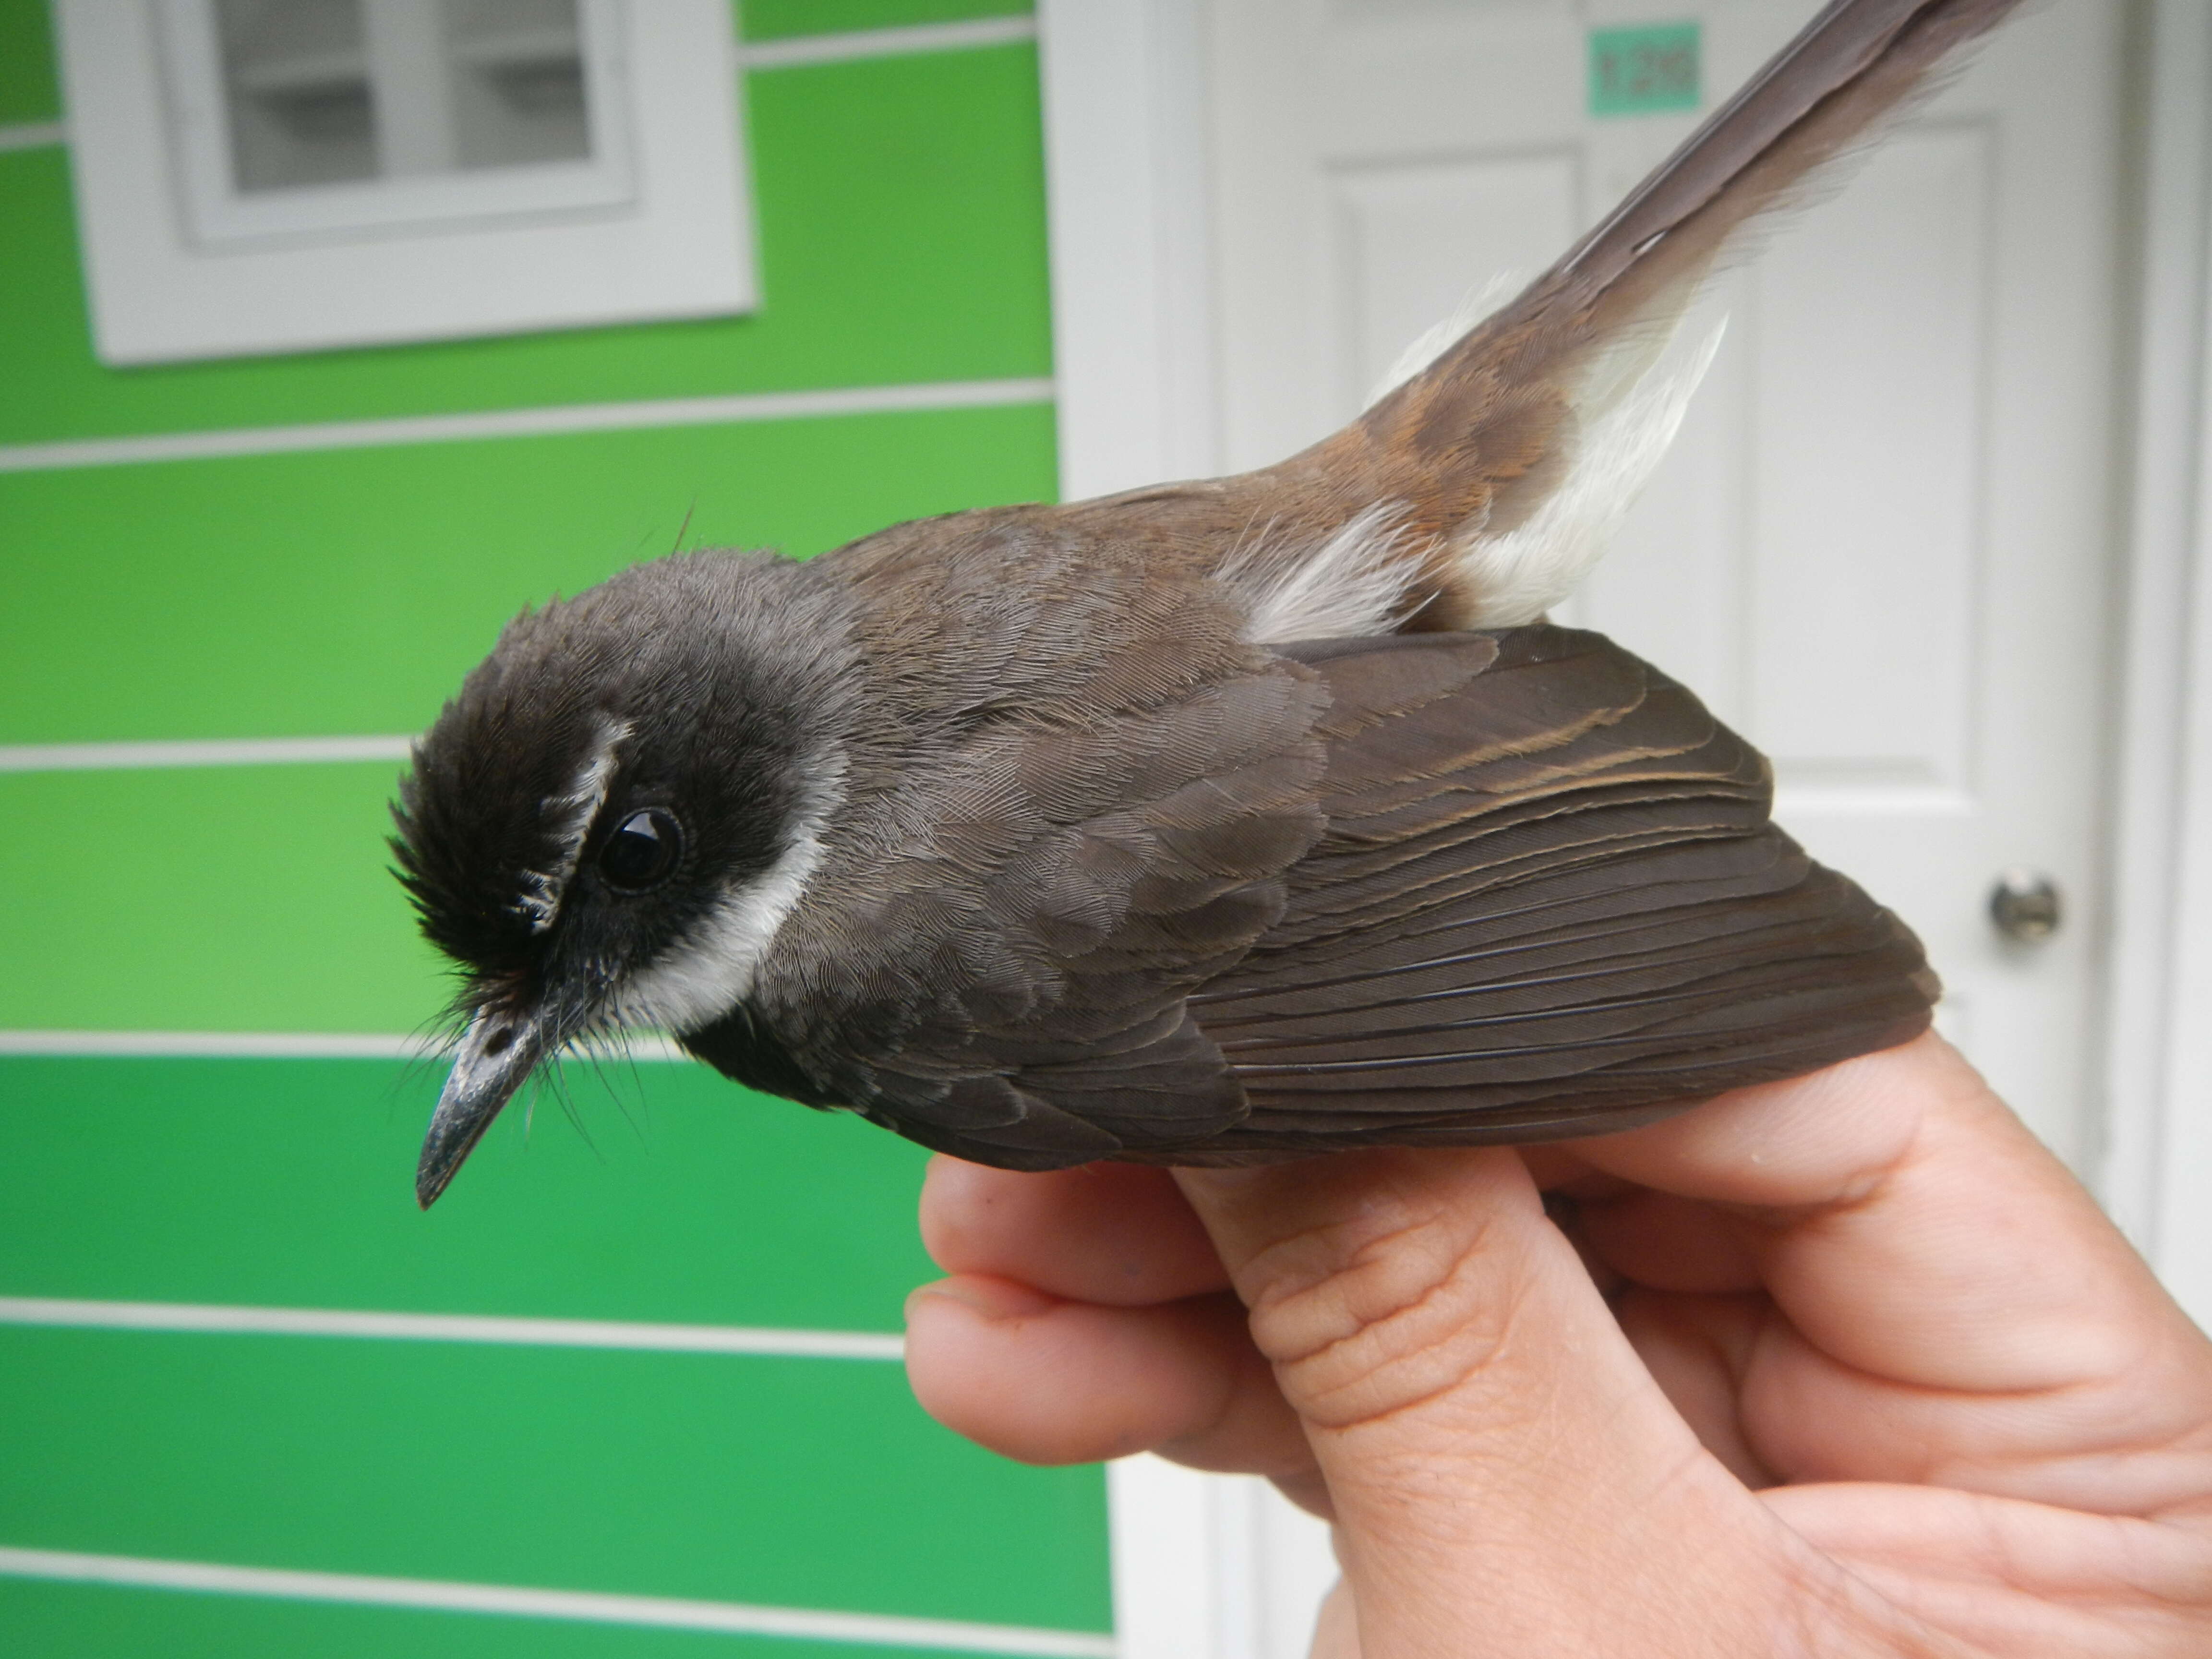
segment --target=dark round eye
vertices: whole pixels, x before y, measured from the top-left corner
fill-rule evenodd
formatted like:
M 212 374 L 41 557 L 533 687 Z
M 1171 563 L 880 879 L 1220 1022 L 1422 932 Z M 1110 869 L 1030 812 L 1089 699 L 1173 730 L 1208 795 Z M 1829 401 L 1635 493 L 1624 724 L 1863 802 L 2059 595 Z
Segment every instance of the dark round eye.
M 641 891 L 659 884 L 670 875 L 680 858 L 683 834 L 676 819 L 665 811 L 649 809 L 632 813 L 611 833 L 600 850 L 599 866 L 602 876 L 612 887 L 627 891 Z

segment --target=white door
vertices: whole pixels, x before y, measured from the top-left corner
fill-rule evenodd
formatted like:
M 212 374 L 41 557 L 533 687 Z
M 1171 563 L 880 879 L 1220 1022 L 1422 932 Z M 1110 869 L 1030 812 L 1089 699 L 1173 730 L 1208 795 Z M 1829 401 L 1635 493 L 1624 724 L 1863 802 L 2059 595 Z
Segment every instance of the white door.
M 2093 992 L 2100 929 L 2105 649 L 2117 562 L 2112 510 L 2121 9 L 2103 0 L 2058 0 L 2004 28 L 1964 78 L 1887 141 L 1840 194 L 1808 207 L 1730 286 L 1729 337 L 1675 447 L 1607 562 L 1562 619 L 1605 630 L 1691 686 L 1776 760 L 1782 818 L 1810 848 L 1905 915 L 1923 938 L 1949 990 L 1940 1019 L 2046 1139 L 2080 1167 L 2090 1157 Z M 1212 18 L 1215 256 L 1224 462 L 1234 469 L 1274 460 L 1348 419 L 1403 345 L 1498 270 L 1539 271 L 1691 130 L 1694 113 L 1601 114 L 1594 55 L 1658 42 L 1660 101 L 1694 73 L 1710 109 L 1811 14 L 1810 0 L 1663 4 L 1650 16 L 1682 27 L 1639 30 L 1632 9 L 1587 0 L 1214 0 Z M 1991 884 L 2010 866 L 2048 873 L 2066 906 L 2057 934 L 2032 945 L 2008 942 L 1989 917 Z

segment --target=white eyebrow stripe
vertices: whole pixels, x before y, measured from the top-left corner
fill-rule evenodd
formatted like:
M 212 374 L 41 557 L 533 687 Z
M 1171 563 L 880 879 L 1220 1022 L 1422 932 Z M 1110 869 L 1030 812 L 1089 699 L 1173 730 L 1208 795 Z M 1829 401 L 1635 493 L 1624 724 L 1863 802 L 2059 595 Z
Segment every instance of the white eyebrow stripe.
M 616 769 L 616 750 L 633 730 L 629 722 L 608 719 L 601 721 L 592 750 L 564 793 L 549 798 L 541 805 L 541 817 L 555 817 L 558 853 L 549 871 L 525 871 L 520 878 L 523 890 L 515 908 L 529 920 L 532 933 L 542 933 L 551 927 L 580 860 L 585 840 L 604 803 Z
M 647 1026 L 674 1032 L 696 1030 L 725 1017 L 750 994 L 755 977 L 784 923 L 800 902 L 825 854 L 823 830 L 844 799 L 845 763 L 842 753 L 831 752 L 808 767 L 808 791 L 793 820 L 786 848 L 763 875 L 727 890 L 681 940 L 630 977 L 616 999 L 617 1021 L 624 1027 Z

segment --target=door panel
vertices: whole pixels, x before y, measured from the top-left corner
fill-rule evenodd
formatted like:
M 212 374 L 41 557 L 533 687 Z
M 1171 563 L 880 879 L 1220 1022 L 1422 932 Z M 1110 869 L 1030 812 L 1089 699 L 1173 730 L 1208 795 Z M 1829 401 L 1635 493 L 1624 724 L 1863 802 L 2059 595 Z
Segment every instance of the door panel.
M 1987 378 L 1990 132 L 1981 125 L 1911 131 L 1880 151 L 1856 186 L 1796 225 L 1753 276 L 1750 532 L 1754 553 L 1747 598 L 1749 672 L 1745 714 L 1790 784 L 1963 793 L 1972 788 L 1976 648 L 1973 641 L 1982 477 L 1989 457 L 1982 398 Z
M 1562 247 L 1578 228 L 1578 160 L 1571 150 L 1456 161 L 1334 169 L 1326 179 L 1335 230 L 1336 325 L 1344 372 L 1337 402 L 1359 408 L 1413 338 L 1451 313 L 1468 290 L 1469 271 L 1510 272 L 1531 247 Z

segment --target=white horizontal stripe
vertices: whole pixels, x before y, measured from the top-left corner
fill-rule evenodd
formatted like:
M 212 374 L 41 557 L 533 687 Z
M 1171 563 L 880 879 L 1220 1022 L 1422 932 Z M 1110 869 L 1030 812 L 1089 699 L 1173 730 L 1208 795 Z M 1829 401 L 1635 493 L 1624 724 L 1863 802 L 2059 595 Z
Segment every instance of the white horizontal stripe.
M 292 1571 L 0 1547 L 0 1576 L 145 1588 L 574 1620 L 1054 1659 L 1114 1659 L 1117 1645 L 1109 1636 L 993 1624 L 770 1607 L 653 1596 L 524 1588 L 342 1573 Z
M 68 141 L 66 123 L 56 122 L 0 125 L 0 153 L 60 145 Z
M 902 1358 L 902 1337 L 884 1334 L 490 1316 L 470 1316 L 33 1297 L 0 1297 L 0 1325 L 82 1328 L 221 1334 L 260 1334 L 655 1351 L 811 1358 L 896 1361 Z
M 0 773 L 348 762 L 405 762 L 414 739 L 404 736 L 337 737 L 118 742 L 0 746 Z
M 445 1043 L 436 1037 L 385 1034 L 61 1030 L 0 1030 L 0 1056 L 422 1060 L 441 1057 Z M 611 1062 L 690 1062 L 693 1058 L 662 1033 L 642 1031 L 629 1034 L 606 1056 Z M 591 1055 L 571 1053 L 562 1058 L 575 1064 L 590 1060 Z
M 416 1059 L 436 1052 L 435 1046 L 424 1039 L 382 1034 L 243 1033 L 137 1031 L 0 1030 L 0 1056 L 98 1056 L 381 1059 Z
M 799 37 L 741 46 L 738 55 L 747 70 L 769 70 L 872 58 L 973 49 L 1036 39 L 1037 28 L 1034 16 L 1017 15 L 925 25 L 854 31 Z
M 885 413 L 931 411 L 1049 402 L 1054 393 L 1051 380 L 1040 378 L 915 384 L 637 401 L 96 439 L 0 447 L 0 473 L 43 471 L 440 442 Z

